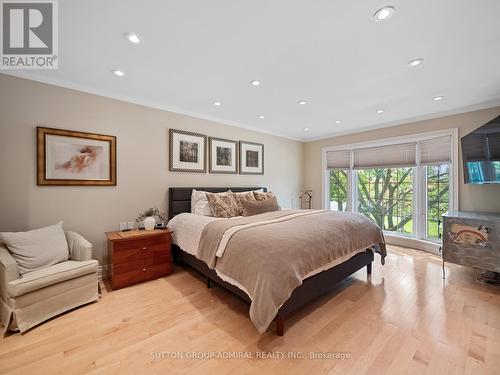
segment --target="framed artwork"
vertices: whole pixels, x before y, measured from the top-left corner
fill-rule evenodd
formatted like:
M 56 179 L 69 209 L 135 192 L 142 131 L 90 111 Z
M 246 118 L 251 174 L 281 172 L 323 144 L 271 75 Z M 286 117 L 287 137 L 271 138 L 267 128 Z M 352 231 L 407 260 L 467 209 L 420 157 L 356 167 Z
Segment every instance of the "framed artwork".
M 239 157 L 240 164 L 239 174 L 264 174 L 264 146 L 263 144 L 240 141 L 239 143 L 240 159 Z
M 193 172 L 206 173 L 206 144 L 207 136 L 205 135 L 178 130 L 170 129 L 169 132 L 169 171 L 186 172 Z
M 87 186 L 116 186 L 116 140 L 115 136 L 41 127 L 37 127 L 37 185 L 64 185 Z
M 236 174 L 238 166 L 238 142 L 230 140 L 211 137 L 209 139 L 209 173 L 215 173 Z

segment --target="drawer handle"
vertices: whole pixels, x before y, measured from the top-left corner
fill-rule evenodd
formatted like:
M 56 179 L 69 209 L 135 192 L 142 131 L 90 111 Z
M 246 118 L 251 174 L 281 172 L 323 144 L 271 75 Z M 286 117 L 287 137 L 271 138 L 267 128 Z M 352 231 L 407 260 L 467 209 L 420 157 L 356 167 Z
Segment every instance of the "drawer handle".
M 143 247 L 142 250 L 147 250 L 147 247 Z
M 146 268 L 143 268 L 142 271 L 146 271 Z

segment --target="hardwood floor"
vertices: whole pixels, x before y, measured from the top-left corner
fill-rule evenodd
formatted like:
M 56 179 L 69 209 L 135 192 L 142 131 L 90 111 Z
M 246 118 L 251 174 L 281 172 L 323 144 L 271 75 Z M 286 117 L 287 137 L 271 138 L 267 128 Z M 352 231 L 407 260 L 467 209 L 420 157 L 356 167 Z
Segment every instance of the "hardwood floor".
M 105 292 L 99 301 L 55 318 L 23 334 L 12 334 L 0 340 L 0 374 L 73 374 L 80 373 L 103 374 L 170 374 L 183 373 L 206 374 L 288 374 L 500 374 L 500 291 L 479 285 L 473 280 L 478 271 L 447 264 L 447 279 L 442 281 L 440 260 L 429 254 L 391 246 L 385 267 L 380 265 L 380 257 L 376 255 L 371 281 L 367 281 L 366 270 L 362 270 L 339 285 L 334 293 L 301 311 L 288 322 L 284 338 L 276 336 L 273 329 L 260 336 L 248 318 L 246 304 L 218 287 L 207 289 L 204 280 L 195 273 L 176 266 L 171 276 L 115 291 Z M 229 352 L 242 356 L 252 355 L 252 359 L 190 358 L 173 358 L 169 352 L 204 357 L 206 352 Z M 351 357 L 344 359 L 309 359 L 309 352 L 323 353 L 342 352 Z M 282 356 L 302 356 L 306 358 L 255 358 L 261 352 Z

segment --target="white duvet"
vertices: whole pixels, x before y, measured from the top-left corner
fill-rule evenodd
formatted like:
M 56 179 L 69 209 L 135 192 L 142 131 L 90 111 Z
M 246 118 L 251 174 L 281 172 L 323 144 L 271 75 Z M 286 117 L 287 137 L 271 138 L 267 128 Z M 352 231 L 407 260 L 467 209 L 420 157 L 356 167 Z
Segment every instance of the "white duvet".
M 178 245 L 182 250 L 192 255 L 196 256 L 198 252 L 198 247 L 203 229 L 209 223 L 216 220 L 222 220 L 214 217 L 192 214 L 193 213 L 181 213 L 170 220 L 167 227 L 173 231 L 172 235 L 174 244 Z

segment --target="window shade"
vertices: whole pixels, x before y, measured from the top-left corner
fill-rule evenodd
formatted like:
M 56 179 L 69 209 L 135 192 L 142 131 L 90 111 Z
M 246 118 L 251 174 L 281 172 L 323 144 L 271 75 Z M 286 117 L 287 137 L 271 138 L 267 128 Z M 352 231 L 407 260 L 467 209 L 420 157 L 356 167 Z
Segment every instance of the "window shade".
M 462 151 L 464 159 L 468 162 L 473 162 L 488 161 L 488 148 L 486 136 L 482 134 L 469 134 L 462 138 Z
M 416 143 L 404 143 L 406 144 L 401 144 L 354 150 L 354 169 L 361 169 L 383 167 L 393 167 L 414 166 L 416 163 Z
M 337 151 L 327 151 L 326 155 L 327 159 L 327 169 L 350 169 L 350 150 L 339 150 Z
M 491 161 L 500 161 L 500 133 L 495 133 L 493 134 L 488 134 L 487 139 L 489 152 Z
M 439 137 L 430 139 L 419 142 L 420 146 L 421 164 L 424 165 L 442 163 L 451 163 L 451 136 L 443 136 Z

